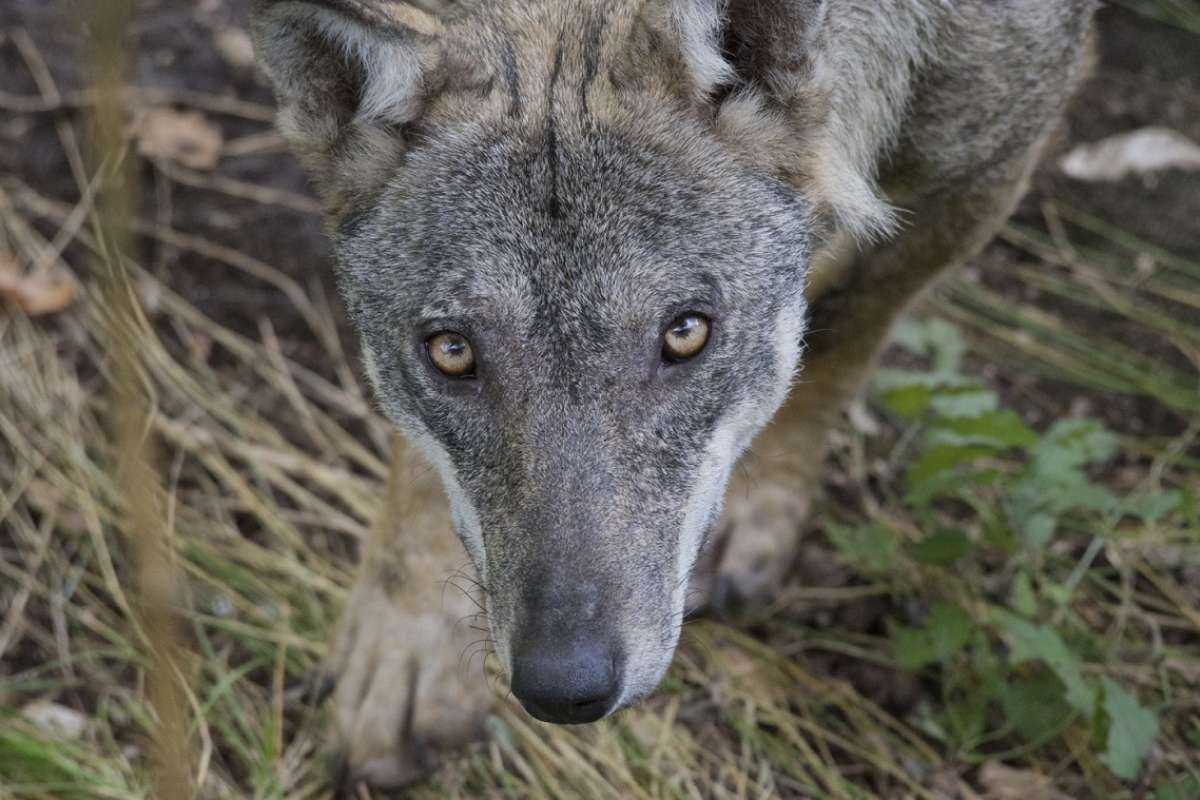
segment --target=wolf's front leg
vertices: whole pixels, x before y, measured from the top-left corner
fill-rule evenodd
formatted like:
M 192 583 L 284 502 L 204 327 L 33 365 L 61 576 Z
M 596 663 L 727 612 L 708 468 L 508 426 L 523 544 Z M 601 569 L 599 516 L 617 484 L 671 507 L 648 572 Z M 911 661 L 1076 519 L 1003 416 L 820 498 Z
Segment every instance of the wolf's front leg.
M 753 604 L 768 601 L 780 586 L 796 556 L 801 532 L 822 477 L 829 430 L 866 380 L 892 322 L 939 269 L 929 269 L 925 281 L 914 281 L 909 292 L 854 291 L 820 291 L 812 301 L 811 334 L 805 363 L 791 395 L 736 468 L 727 491 L 724 515 L 714 535 L 715 565 L 706 600 L 717 609 L 744 602 Z M 894 263 L 893 270 L 904 266 L 884 249 L 828 268 L 831 272 L 865 270 L 877 262 Z
M 1024 190 L 1041 147 L 1040 141 L 1010 160 L 963 179 L 962 184 L 949 184 L 910 209 L 907 229 L 894 239 L 852 256 L 832 259 L 809 289 L 811 310 L 806 361 L 794 391 L 771 424 L 762 432 L 730 483 L 724 514 L 712 550 L 719 558 L 708 600 L 718 607 L 740 600 L 760 601 L 773 595 L 794 560 L 800 529 L 823 468 L 827 430 L 863 384 L 897 317 L 942 273 L 977 254 L 1010 214 Z
M 483 602 L 463 550 L 455 537 L 436 474 L 417 454 L 399 442 L 394 446 L 387 501 L 368 543 L 357 581 L 348 600 L 328 659 L 328 675 L 337 682 L 333 700 L 344 769 L 338 780 L 347 788 L 363 782 L 379 788 L 395 788 L 420 778 L 428 772 L 440 752 L 455 748 L 477 736 L 492 699 L 484 673 L 482 654 L 487 642 L 486 621 L 478 604 Z
M 705 604 L 719 610 L 743 603 L 756 604 L 767 602 L 783 582 L 798 549 L 801 530 L 809 514 L 814 493 L 819 485 L 828 426 L 840 410 L 842 398 L 820 393 L 809 394 L 801 385 L 768 427 L 762 431 L 734 471 L 727 490 L 723 515 L 712 535 L 711 563 L 702 570 L 711 576 L 701 590 Z

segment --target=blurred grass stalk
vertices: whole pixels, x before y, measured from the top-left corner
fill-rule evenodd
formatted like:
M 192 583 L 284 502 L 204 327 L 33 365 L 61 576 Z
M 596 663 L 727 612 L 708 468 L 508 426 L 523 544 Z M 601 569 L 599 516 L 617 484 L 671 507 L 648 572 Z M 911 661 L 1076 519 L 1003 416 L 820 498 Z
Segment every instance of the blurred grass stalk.
M 102 287 L 102 303 L 108 328 L 106 341 L 113 412 L 111 421 L 122 528 L 137 562 L 137 600 L 131 622 L 145 651 L 142 663 L 147 694 L 158 728 L 152 737 L 154 797 L 170 800 L 192 797 L 182 645 L 173 607 L 178 581 L 166 520 L 152 437 L 154 408 L 153 394 L 142 372 L 139 346 L 145 318 L 124 261 L 130 242 L 130 228 L 138 202 L 138 181 L 131 160 L 125 158 L 121 91 L 127 67 L 127 33 L 134 13 L 132 0 L 107 0 L 88 4 L 96 92 L 89 169 L 94 174 L 103 176 L 93 221 L 97 241 L 96 272 Z

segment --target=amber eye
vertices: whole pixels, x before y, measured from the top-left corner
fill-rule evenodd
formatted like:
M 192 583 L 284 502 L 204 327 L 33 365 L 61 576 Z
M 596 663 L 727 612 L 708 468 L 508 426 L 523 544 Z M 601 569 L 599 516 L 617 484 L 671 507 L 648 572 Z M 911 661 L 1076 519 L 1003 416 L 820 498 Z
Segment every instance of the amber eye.
M 457 378 L 472 377 L 475 371 L 475 356 L 470 342 L 463 335 L 453 332 L 443 332 L 434 335 L 427 340 L 426 344 L 430 359 L 436 368 L 447 376 Z
M 671 362 L 685 361 L 698 355 L 706 345 L 710 334 L 710 322 L 705 316 L 695 313 L 686 313 L 673 320 L 664 334 L 662 354 L 665 360 Z

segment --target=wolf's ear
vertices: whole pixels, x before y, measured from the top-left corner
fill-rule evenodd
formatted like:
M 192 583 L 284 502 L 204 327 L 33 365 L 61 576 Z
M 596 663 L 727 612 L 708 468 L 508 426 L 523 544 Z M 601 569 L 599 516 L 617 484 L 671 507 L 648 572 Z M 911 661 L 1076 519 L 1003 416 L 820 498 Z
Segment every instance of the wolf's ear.
M 828 11 L 831 0 L 663 0 L 671 36 L 679 45 L 694 100 L 711 106 L 718 134 L 729 146 L 807 190 L 822 216 L 860 240 L 884 238 L 896 228 L 895 213 L 879 191 L 873 153 L 863 146 L 862 131 L 846 130 L 846 122 L 833 107 L 840 79 L 826 51 L 835 44 Z
M 823 23 L 828 0 L 667 0 L 666 9 L 669 27 L 679 43 L 696 93 L 702 97 L 720 93 L 725 89 L 747 84 L 770 85 L 783 73 L 804 68 L 814 40 Z
M 250 26 L 258 58 L 273 82 L 280 106 L 278 126 L 310 173 L 332 212 L 338 210 L 354 193 L 365 191 L 404 153 L 403 127 L 419 117 L 441 59 L 441 23 L 413 6 L 378 0 L 252 0 Z

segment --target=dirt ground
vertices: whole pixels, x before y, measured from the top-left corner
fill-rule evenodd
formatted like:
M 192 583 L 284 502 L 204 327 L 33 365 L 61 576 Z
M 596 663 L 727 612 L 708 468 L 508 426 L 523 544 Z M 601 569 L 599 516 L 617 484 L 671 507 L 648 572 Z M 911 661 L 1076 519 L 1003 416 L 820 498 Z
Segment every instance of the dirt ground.
M 199 113 L 198 125 L 217 138 L 211 163 L 142 153 L 137 162 L 144 197 L 134 257 L 151 277 L 221 329 L 248 340 L 269 341 L 281 358 L 312 373 L 305 386 L 321 387 L 320 412 L 364 448 L 379 448 L 381 429 L 349 386 L 357 372 L 355 346 L 337 302 L 328 248 L 311 190 L 271 127 L 273 100 L 265 80 L 254 67 L 244 30 L 246 0 L 143 0 L 136 21 L 132 106 Z M 1162 126 L 1200 143 L 1200 35 L 1119 6 L 1100 11 L 1097 73 L 1072 105 L 1062 134 L 1014 219 L 1015 230 L 1058 235 L 1064 209 L 1106 222 L 1101 227 L 1072 222 L 1072 247 L 1129 255 L 1112 243 L 1122 237 L 1137 241 L 1147 271 L 1164 262 L 1200 263 L 1200 172 L 1172 169 L 1110 182 L 1084 182 L 1065 176 L 1057 160 L 1077 145 L 1149 126 Z M 1076 304 L 1048 284 L 1013 277 L 1017 266 L 1038 271 L 1043 263 L 1013 234 L 1005 234 L 969 267 L 962 283 L 939 291 L 921 311 L 947 314 L 973 343 L 967 369 L 995 388 L 1029 425 L 1041 429 L 1057 418 L 1085 415 L 1100 418 L 1112 431 L 1139 442 L 1103 476 L 1117 483 L 1138 480 L 1168 441 L 1185 441 L 1181 458 L 1200 459 L 1200 446 L 1185 437 L 1200 421 L 1183 404 L 1166 402 L 1137 375 L 1082 379 L 1096 368 L 1068 369 L 1028 348 L 1019 332 L 996 335 L 974 325 L 962 287 L 980 286 L 1017 308 L 1069 317 L 1081 336 L 1100 335 L 1181 375 L 1200 373 L 1200 349 L 1186 331 L 1200 330 L 1200 305 L 1172 305 L 1168 312 L 1182 339 L 1165 339 L 1113 308 Z M 3 0 L 0 9 L 0 215 L 16 209 L 43 241 L 54 241 L 81 195 L 69 139 L 82 135 L 89 59 L 85 39 L 58 2 Z M 929 698 L 929 685 L 860 657 L 853 636 L 880 635 L 883 617 L 904 605 L 894 598 L 828 604 L 748 627 L 750 638 L 771 645 L 781 626 L 835 619 L 849 638 L 842 654 L 827 652 L 805 664 L 823 679 L 843 679 L 890 713 L 903 717 Z M 29 601 L 32 631 L 0 655 L 0 707 L 30 697 L 27 687 L 7 698 L 3 682 L 24 680 L 61 654 L 54 602 Z M 324 486 L 306 510 L 329 507 L 330 522 L 305 540 L 312 553 L 329 560 L 312 572 L 336 587 L 346 586 L 356 554 L 357 507 L 330 499 Z M 168 310 L 150 318 L 198 375 L 251 373 L 235 344 L 197 323 L 185 330 Z M 48 336 L 84 391 L 102 392 L 103 361 L 87 357 L 90 318 L 70 308 L 35 319 L 30 336 Z M 887 496 L 881 478 L 848 478 L 857 445 L 838 449 L 827 488 L 832 506 L 859 509 Z M 21 596 L 20 569 L 36 575 L 29 538 L 0 514 L 0 559 L 18 567 L 0 574 L 0 635 L 7 602 Z M 289 699 L 280 712 L 281 744 L 294 757 L 316 760 L 322 726 Z M 222 731 L 216 748 L 223 788 L 210 796 L 252 796 L 253 770 L 229 741 L 251 734 Z M 282 402 L 278 393 L 258 390 L 250 377 L 229 389 L 248 418 L 270 421 Z M 55 702 L 86 716 L 102 716 L 105 693 L 77 679 L 52 692 Z M 271 527 L 250 508 L 211 513 L 252 544 L 271 547 Z M 300 633 L 301 673 L 319 658 L 319 637 L 329 626 L 332 610 L 314 610 Z M 323 796 L 329 785 L 324 769 L 296 768 L 297 779 L 261 796 Z M 696 731 L 721 715 L 711 700 L 682 705 L 681 721 Z M 86 284 L 91 256 L 81 241 L 68 240 L 61 259 Z M 812 545 L 797 566 L 795 584 L 822 570 L 831 557 L 827 547 Z M 933 795 L 967 797 L 976 764 L 955 764 L 962 781 Z M 200 476 L 193 480 L 198 520 L 218 493 Z M 127 752 L 129 724 L 113 724 L 113 740 L 95 752 Z M 1149 797 L 1152 783 L 1114 785 L 1113 796 Z M 195 604 L 224 602 L 218 585 L 197 586 Z M 346 472 L 356 480 L 370 474 L 369 459 L 346 458 Z M 262 686 L 272 686 L 273 668 L 260 664 L 245 673 Z M 913 796 L 876 782 L 876 795 L 830 792 L 828 796 Z M 899 435 L 886 421 L 876 451 L 893 446 Z M 106 674 L 119 681 L 139 680 L 137 670 L 122 667 Z M 501 760 L 495 745 L 471 758 Z M 54 797 L 52 787 L 13 796 Z M 1195 714 L 1200 705 L 1193 694 L 1184 704 Z M 904 354 L 892 353 L 887 363 L 904 364 Z M 1064 796 L 1033 792 L 1026 800 Z M 1195 644 L 1194 629 L 1177 641 Z M 777 794 L 813 796 L 776 788 Z

